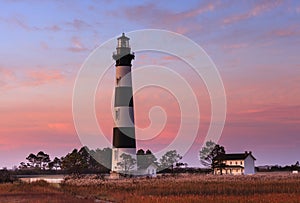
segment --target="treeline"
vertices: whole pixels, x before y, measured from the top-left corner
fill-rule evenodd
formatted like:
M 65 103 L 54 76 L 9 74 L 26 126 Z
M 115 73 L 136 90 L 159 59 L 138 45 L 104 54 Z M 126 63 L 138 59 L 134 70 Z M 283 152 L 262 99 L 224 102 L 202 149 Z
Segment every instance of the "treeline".
M 295 164 L 288 165 L 284 166 L 276 165 L 268 166 L 270 165 L 264 166 L 260 166 L 256 167 L 256 171 L 261 172 L 268 172 L 285 171 L 300 171 L 300 165 L 298 160 Z
M 66 155 L 59 158 L 57 156 L 52 160 L 48 154 L 42 151 L 38 152 L 37 154 L 31 153 L 26 157 L 26 161 L 20 163 L 20 165 L 14 170 L 14 174 L 18 175 L 49 174 L 77 174 L 100 173 L 109 173 L 111 167 L 112 149 L 110 148 L 91 150 L 87 147 L 83 147 L 80 149 L 75 149 Z M 125 155 L 123 156 L 123 160 L 118 164 L 122 167 L 124 167 L 124 171 L 129 170 L 131 164 L 137 164 L 138 168 L 146 168 L 152 163 L 156 165 L 161 172 L 184 172 L 185 169 L 188 170 L 187 163 L 180 162 L 182 156 L 175 150 L 171 150 L 167 152 L 158 160 L 153 153 L 149 150 L 138 149 L 137 153 L 137 157 L 134 159 Z M 195 169 L 189 169 L 193 172 L 196 172 Z
M 26 158 L 26 162 L 21 162 L 18 168 L 15 171 L 17 175 L 25 174 L 29 175 L 34 174 L 68 174 L 72 173 L 76 174 L 87 173 L 107 173 L 110 169 L 107 167 L 111 165 L 111 156 L 112 152 L 110 148 L 91 150 L 86 147 L 82 147 L 81 149 L 75 149 L 71 152 L 64 156 L 60 157 L 61 158 L 55 157 L 52 161 L 48 153 L 41 151 L 36 154 L 30 153 Z

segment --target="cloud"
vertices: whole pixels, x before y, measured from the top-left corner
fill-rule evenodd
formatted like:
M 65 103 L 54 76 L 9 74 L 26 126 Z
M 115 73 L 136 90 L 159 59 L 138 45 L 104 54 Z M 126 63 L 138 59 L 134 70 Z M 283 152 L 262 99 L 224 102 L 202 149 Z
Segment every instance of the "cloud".
M 0 67 L 0 88 L 7 88 L 9 86 L 9 82 L 11 81 L 15 81 L 16 80 L 16 76 L 14 72 L 11 70 L 10 70 L 7 68 Z
M 6 68 L 0 67 L 0 73 L 1 77 L 10 78 L 14 78 L 15 76 L 14 72 L 13 71 Z
M 49 31 L 56 32 L 61 30 L 61 27 L 57 25 L 53 25 L 41 27 L 37 26 L 32 26 L 23 19 L 21 19 L 18 17 L 14 16 L 14 17 L 4 19 L 2 18 L 1 20 L 9 24 L 11 24 L 21 28 L 27 31 Z
M 41 43 L 40 41 L 40 45 L 43 50 L 48 50 L 49 48 L 48 44 L 47 43 L 42 41 Z
M 269 124 L 273 124 L 282 125 L 290 124 L 294 125 L 294 124 L 298 125 L 300 124 L 300 120 L 299 116 L 300 112 L 300 105 L 291 105 L 278 104 L 274 105 L 266 105 L 255 108 L 251 108 L 247 109 L 234 113 L 228 114 L 228 119 L 232 121 L 233 117 L 236 122 L 240 124 L 243 123 L 242 125 L 252 125 L 256 126 L 260 125 L 264 126 L 269 126 Z
M 291 27 L 277 29 L 273 30 L 269 33 L 269 35 L 279 37 L 285 37 L 298 36 L 300 33 L 300 29 L 295 26 L 289 26 Z
M 72 20 L 74 21 L 68 22 L 67 21 L 66 25 L 70 26 L 77 30 L 82 30 L 87 29 L 92 27 L 91 25 L 82 20 L 76 19 Z
M 49 123 L 47 124 L 48 128 L 50 128 L 52 130 L 65 132 L 69 132 L 73 130 L 74 128 L 72 124 L 71 123 L 61 122 L 59 123 Z
M 179 33 L 181 34 L 185 34 L 191 31 L 197 29 L 201 29 L 200 23 L 195 19 L 199 16 L 206 13 L 211 12 L 221 5 L 220 3 L 210 3 L 212 2 L 204 4 L 202 3 L 195 8 L 190 10 L 177 13 L 169 10 L 164 10 L 158 7 L 153 3 L 145 5 L 141 5 L 125 9 L 124 16 L 131 21 L 135 21 L 140 23 L 144 25 L 149 25 L 153 27 L 165 28 L 168 27 Z
M 29 71 L 27 74 L 28 77 L 26 81 L 23 82 L 23 84 L 28 85 L 32 85 L 34 86 L 43 84 L 48 83 L 52 81 L 62 80 L 64 77 L 60 71 L 55 70 L 51 70 L 49 71 Z
M 68 48 L 69 51 L 74 52 L 78 52 L 87 51 L 88 49 L 84 46 L 82 42 L 79 38 L 74 36 L 74 37 L 71 38 L 71 47 Z
M 225 49 L 231 49 L 229 50 L 244 48 L 248 46 L 248 44 L 246 43 L 238 43 L 234 44 L 227 44 L 223 46 Z
M 62 73 L 61 71 L 55 70 L 24 70 L 13 71 L 7 68 L 1 68 L 0 66 L 0 88 L 3 90 L 9 90 L 15 88 L 27 86 L 36 86 L 52 82 L 52 81 L 56 81 L 63 80 L 65 77 Z
M 227 17 L 223 19 L 223 24 L 231 24 L 235 23 L 252 18 L 260 15 L 270 10 L 275 8 L 281 4 L 283 2 L 280 0 L 276 0 L 278 1 L 265 1 L 263 2 L 259 1 L 253 8 L 249 10 L 245 13 L 239 14 L 235 14 Z

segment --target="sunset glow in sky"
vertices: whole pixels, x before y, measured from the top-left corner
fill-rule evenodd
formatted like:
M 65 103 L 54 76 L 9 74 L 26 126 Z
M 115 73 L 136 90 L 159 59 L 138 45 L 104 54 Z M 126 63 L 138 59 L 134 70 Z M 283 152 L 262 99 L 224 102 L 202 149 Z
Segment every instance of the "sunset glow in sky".
M 50 154 L 51 158 L 63 156 L 75 148 L 81 148 L 81 144 L 75 130 L 72 115 L 72 95 L 76 76 L 83 62 L 94 49 L 108 39 L 133 30 L 150 28 L 170 30 L 185 35 L 200 45 L 215 63 L 223 80 L 227 98 L 227 117 L 223 133 L 219 142 L 229 152 L 237 152 L 252 151 L 257 160 L 256 165 L 273 164 L 293 164 L 300 159 L 300 5 L 299 1 L 203 1 L 191 0 L 184 3 L 180 0 L 169 3 L 161 1 L 92 1 L 66 1 L 2 0 L 0 8 L 0 29 L 1 37 L 0 60 L 0 167 L 18 165 L 30 153 L 36 153 L 41 150 Z M 176 101 L 172 95 L 160 89 L 148 88 L 135 94 L 135 114 L 137 126 L 144 128 L 150 124 L 148 113 L 152 106 L 161 105 L 168 117 L 167 124 L 156 140 L 138 142 L 138 147 L 155 150 L 174 139 L 180 120 L 180 110 Z M 208 127 L 210 116 L 210 107 L 209 94 L 201 82 L 195 82 L 198 78 L 189 72 L 183 63 L 174 57 L 149 53 L 137 53 L 132 69 L 146 62 L 171 67 L 186 78 L 193 88 L 200 103 L 201 119 L 198 137 L 184 160 L 192 166 L 200 166 L 198 154 Z M 112 88 L 100 88 L 96 98 L 96 106 L 99 124 L 109 139 L 112 134 L 113 119 L 110 113 L 111 101 Z M 103 81 L 103 86 L 114 82 L 114 67 L 110 68 Z

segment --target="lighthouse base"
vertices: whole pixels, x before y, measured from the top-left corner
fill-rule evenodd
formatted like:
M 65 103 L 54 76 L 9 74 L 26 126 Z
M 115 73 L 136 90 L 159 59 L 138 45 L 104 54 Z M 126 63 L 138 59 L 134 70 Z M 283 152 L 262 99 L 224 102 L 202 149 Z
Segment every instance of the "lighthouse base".
M 112 166 L 111 171 L 114 172 L 119 173 L 130 174 L 134 175 L 135 174 L 137 170 L 137 166 L 136 161 L 137 161 L 136 152 L 136 148 L 113 148 L 112 151 Z M 121 157 L 122 155 L 123 154 L 130 155 L 132 159 L 136 160 L 135 161 L 135 164 L 130 164 L 130 162 Z

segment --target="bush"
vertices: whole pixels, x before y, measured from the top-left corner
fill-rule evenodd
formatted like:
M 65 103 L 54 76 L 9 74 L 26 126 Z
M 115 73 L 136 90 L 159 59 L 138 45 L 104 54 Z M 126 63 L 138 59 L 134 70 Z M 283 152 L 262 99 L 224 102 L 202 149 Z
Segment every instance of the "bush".
M 0 183 L 11 183 L 17 180 L 17 178 L 13 176 L 11 172 L 6 169 L 2 169 L 1 171 L 0 169 Z

